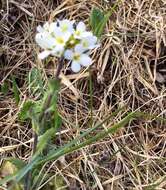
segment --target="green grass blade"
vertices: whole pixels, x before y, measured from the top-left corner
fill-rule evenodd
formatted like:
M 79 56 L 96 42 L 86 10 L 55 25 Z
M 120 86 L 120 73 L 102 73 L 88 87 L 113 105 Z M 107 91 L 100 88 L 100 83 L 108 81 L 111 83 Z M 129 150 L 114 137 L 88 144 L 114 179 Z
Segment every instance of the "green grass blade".
M 18 171 L 14 177 L 17 183 L 18 182 L 29 172 L 27 171 L 30 171 L 33 167 L 40 159 L 40 157 L 33 157 L 32 161 L 20 170 Z
M 83 147 L 91 144 L 96 141 L 101 139 L 105 137 L 110 133 L 114 133 L 115 132 L 120 128 L 122 127 L 130 121 L 132 120 L 130 119 L 134 119 L 135 113 L 131 113 L 133 114 L 130 114 L 123 119 L 117 124 L 112 127 L 106 131 L 101 132 L 95 136 L 90 138 L 86 140 L 82 143 L 75 145 L 77 143 L 80 138 L 78 138 L 72 141 L 66 145 L 62 148 L 59 149 L 52 153 L 47 155 L 48 156 L 43 157 L 42 161 L 39 163 L 43 163 L 42 164 L 48 161 L 55 160 L 59 158 L 61 156 L 70 153 Z M 88 133 L 82 135 L 85 136 L 91 132 L 98 127 L 94 127 L 94 128 L 88 131 Z M 75 146 L 73 146 L 74 144 Z
M 57 150 L 50 153 L 46 156 L 33 158 L 34 159 L 17 173 L 17 174 L 10 176 L 2 181 L 1 179 L 0 184 L 1 186 L 2 184 L 2 182 L 7 182 L 13 180 L 19 181 L 20 180 L 25 176 L 25 174 L 35 166 L 43 164 L 49 161 L 56 160 L 60 157 L 64 155 L 68 154 L 92 144 L 102 139 L 108 135 L 108 134 L 112 134 L 116 132 L 119 129 L 125 126 L 128 122 L 137 118 L 146 118 L 150 119 L 151 118 L 159 120 L 166 122 L 166 119 L 161 118 L 156 116 L 152 116 L 148 114 L 140 112 L 133 112 L 129 114 L 118 123 L 114 125 L 110 128 L 108 130 L 104 130 L 92 137 L 86 139 L 84 142 L 77 144 L 79 140 L 87 135 L 99 127 L 111 118 L 113 115 L 110 116 L 106 118 L 103 122 L 96 126 L 90 129 L 83 134 L 66 145 L 64 147 L 60 148 Z M 118 113 L 116 112 L 115 112 L 114 115 Z

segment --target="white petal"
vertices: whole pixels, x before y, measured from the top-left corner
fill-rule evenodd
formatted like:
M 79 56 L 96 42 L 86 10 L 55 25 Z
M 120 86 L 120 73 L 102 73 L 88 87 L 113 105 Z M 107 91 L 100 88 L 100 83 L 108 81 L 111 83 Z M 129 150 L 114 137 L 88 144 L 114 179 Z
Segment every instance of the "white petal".
M 65 42 L 67 42 L 71 36 L 73 34 L 69 32 L 65 32 L 62 36 Z
M 37 35 L 36 33 L 35 40 L 36 42 L 40 47 L 45 48 L 46 48 L 45 45 L 43 38 L 43 34 L 42 33 L 38 33 Z
M 92 32 L 88 32 L 84 31 L 83 33 L 82 31 L 81 37 L 86 37 L 93 36 Z
M 83 22 L 79 22 L 76 28 L 78 31 L 84 32 L 86 29 L 86 27 L 84 23 Z
M 75 51 L 76 52 L 81 54 L 82 53 L 86 50 L 85 49 L 82 44 L 77 44 L 74 49 Z
M 79 62 L 73 61 L 71 65 L 71 68 L 73 72 L 79 72 L 81 68 L 80 64 L 78 63 Z
M 82 43 L 87 43 L 88 45 L 87 49 L 93 49 L 99 47 L 99 44 L 97 44 L 97 37 L 95 36 L 89 36 L 82 38 Z
M 44 32 L 45 31 L 43 27 L 40 25 L 37 27 L 37 32 Z
M 74 30 L 75 31 L 73 27 L 74 26 L 70 26 L 69 28 L 68 26 L 68 31 L 70 34 L 74 34 Z
M 50 25 L 47 21 L 43 26 L 44 30 L 49 30 Z
M 63 53 L 64 49 L 64 47 L 62 46 L 56 46 L 53 50 L 52 48 L 51 55 L 59 57 L 61 57 Z
M 90 45 L 95 45 L 97 42 L 97 37 L 95 36 L 88 36 L 87 38 L 89 42 Z
M 40 33 L 36 34 L 36 35 L 35 39 L 39 46 L 45 49 L 49 48 L 49 49 L 54 47 L 56 45 L 55 40 L 55 39 L 51 37 L 48 33 L 44 32 L 42 33 Z
M 53 32 L 55 27 L 57 27 L 55 23 L 51 23 L 49 27 L 49 33 L 52 33 Z
M 38 56 L 38 58 L 42 60 L 43 59 L 44 59 L 50 55 L 50 51 L 44 50 L 46 51 L 41 52 Z
M 58 22 L 60 26 L 66 25 L 70 25 L 71 24 L 70 20 L 66 19 L 62 19 L 64 20 L 59 20 Z
M 65 23 L 69 25 L 73 25 L 75 21 L 76 20 L 71 20 L 65 19 L 60 22 Z
M 65 19 L 61 21 L 59 21 L 59 24 L 62 31 L 62 32 L 66 32 L 69 31 L 67 32 L 73 33 L 74 32 L 74 28 L 73 27 L 74 21 L 70 21 L 70 20 Z
M 65 59 L 70 60 L 74 59 L 73 58 L 73 51 L 71 50 L 66 50 L 64 54 Z
M 92 59 L 86 54 L 82 54 L 80 58 L 80 64 L 83 66 L 87 67 L 92 64 Z
M 90 45 L 88 48 L 89 50 L 93 50 L 92 49 L 100 47 L 100 45 L 98 44 L 94 45 Z
M 95 45 L 90 49 L 96 48 L 98 48 L 102 45 L 101 44 L 97 44 Z
M 52 23 L 50 27 L 50 33 L 52 33 L 55 37 L 58 36 L 62 36 L 62 32 L 59 26 L 58 27 L 56 23 Z

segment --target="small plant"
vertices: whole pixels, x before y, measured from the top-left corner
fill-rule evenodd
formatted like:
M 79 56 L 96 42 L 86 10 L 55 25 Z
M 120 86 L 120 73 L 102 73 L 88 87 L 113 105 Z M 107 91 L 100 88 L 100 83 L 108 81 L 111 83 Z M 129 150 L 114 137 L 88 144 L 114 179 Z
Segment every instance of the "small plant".
M 107 122 L 120 111 L 124 109 L 120 109 L 110 115 L 110 114 L 100 123 L 95 123 L 88 129 L 75 139 L 60 147 L 53 148 L 50 146 L 53 138 L 56 139 L 56 133 L 64 122 L 58 112 L 58 95 L 60 87 L 60 73 L 63 67 L 63 60 L 65 59 L 71 61 L 71 70 L 74 72 L 79 72 L 82 67 L 88 67 L 92 64 L 92 60 L 90 56 L 90 52 L 91 50 L 100 46 L 98 41 L 101 37 L 107 22 L 113 11 L 113 10 L 105 13 L 98 9 L 94 8 L 92 11 L 90 18 L 90 24 L 93 32 L 87 31 L 84 23 L 82 22 L 77 23 L 66 19 L 62 20 L 58 20 L 55 22 L 47 22 L 42 26 L 37 26 L 37 33 L 35 37 L 36 43 L 44 50 L 37 57 L 42 60 L 50 56 L 55 56 L 59 58 L 59 62 L 57 66 L 56 74 L 54 78 L 49 80 L 48 86 L 44 90 L 40 72 L 34 68 L 30 73 L 28 79 L 30 88 L 30 92 L 34 95 L 39 91 L 40 92 L 37 100 L 27 100 L 24 104 L 19 114 L 20 121 L 30 120 L 34 133 L 34 141 L 32 149 L 32 156 L 28 163 L 26 163 L 21 160 L 14 158 L 6 158 L 6 160 L 14 165 L 13 172 L 8 176 L 0 181 L 0 185 L 5 186 L 9 181 L 12 189 L 17 189 L 32 190 L 40 189 L 40 179 L 45 175 L 41 171 L 43 165 L 50 161 L 58 160 L 62 156 L 68 154 L 92 144 L 97 141 L 105 137 L 109 134 L 115 133 L 120 128 L 126 125 L 130 121 L 138 117 L 145 116 L 145 114 L 139 113 L 129 113 L 120 121 L 106 130 L 102 129 L 100 133 L 92 135 L 93 132 Z M 20 102 L 17 85 L 13 81 L 16 103 Z M 49 179 L 49 174 L 44 178 Z M 40 177 L 38 176 L 40 172 Z

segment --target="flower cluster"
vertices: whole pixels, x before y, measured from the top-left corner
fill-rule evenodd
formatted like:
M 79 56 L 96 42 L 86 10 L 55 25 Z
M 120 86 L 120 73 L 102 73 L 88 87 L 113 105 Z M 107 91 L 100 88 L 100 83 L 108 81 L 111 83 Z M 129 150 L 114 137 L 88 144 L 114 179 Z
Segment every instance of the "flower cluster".
M 38 34 L 37 32 L 35 39 L 39 46 L 45 50 L 38 55 L 39 59 L 43 59 L 50 55 L 58 57 L 62 57 L 62 56 L 66 59 L 72 61 L 71 65 L 71 69 L 75 72 L 81 71 L 80 70 L 82 65 L 86 67 L 92 64 L 92 61 L 89 55 L 90 50 L 99 46 L 97 43 L 97 37 L 92 34 L 92 32 L 87 31 L 84 23 L 80 22 L 76 25 L 74 21 L 70 21 L 70 20 L 65 19 L 63 20 L 59 20 L 56 22 L 49 23 L 47 22 L 42 26 L 38 26 L 37 29 Z

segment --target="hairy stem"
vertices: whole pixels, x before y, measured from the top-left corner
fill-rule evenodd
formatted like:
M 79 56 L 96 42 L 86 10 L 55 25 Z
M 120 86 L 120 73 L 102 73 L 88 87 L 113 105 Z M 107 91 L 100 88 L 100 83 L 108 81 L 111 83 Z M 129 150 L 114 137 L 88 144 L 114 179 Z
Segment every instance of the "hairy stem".
M 53 96 L 53 92 L 54 93 L 53 91 L 47 98 L 44 104 L 41 114 L 39 116 L 39 122 L 41 122 L 45 116 L 46 111 L 50 106 L 51 100 Z M 25 176 L 24 190 L 31 190 L 32 173 L 32 171 L 29 171 L 27 174 L 26 178 Z M 60 58 L 59 63 L 57 67 L 56 73 L 55 74 L 55 78 L 56 80 L 60 80 L 59 78 L 61 71 L 63 67 L 63 60 L 64 59 Z M 33 137 L 34 135 L 34 141 L 32 149 L 32 155 L 34 155 L 35 154 L 38 142 L 38 136 L 37 132 L 34 131 Z

